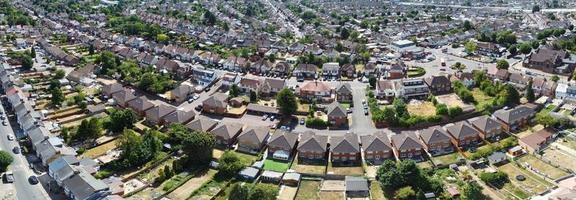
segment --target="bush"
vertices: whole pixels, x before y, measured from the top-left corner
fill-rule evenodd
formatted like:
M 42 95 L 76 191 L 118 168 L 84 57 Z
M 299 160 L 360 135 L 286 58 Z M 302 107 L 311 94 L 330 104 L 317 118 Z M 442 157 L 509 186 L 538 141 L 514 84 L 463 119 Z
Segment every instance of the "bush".
M 328 126 L 328 122 L 325 121 L 321 119 L 317 118 L 308 118 L 305 123 L 306 125 L 306 127 L 311 127 L 322 128 Z
M 443 104 L 437 104 L 436 107 L 436 115 L 447 115 L 448 113 L 448 109 L 447 105 Z
M 458 107 L 452 107 L 448 109 L 448 114 L 450 118 L 454 118 L 461 114 L 462 114 L 463 111 L 462 108 Z
M 94 176 L 94 177 L 98 179 L 102 179 L 110 177 L 112 174 L 112 172 L 110 171 L 105 170 L 101 170 L 97 172 Z
M 479 174 L 481 175 L 479 176 L 481 180 L 491 185 L 500 189 L 504 186 L 505 183 L 509 182 L 508 176 L 506 173 L 499 171 L 492 173 L 487 173 L 483 172 Z

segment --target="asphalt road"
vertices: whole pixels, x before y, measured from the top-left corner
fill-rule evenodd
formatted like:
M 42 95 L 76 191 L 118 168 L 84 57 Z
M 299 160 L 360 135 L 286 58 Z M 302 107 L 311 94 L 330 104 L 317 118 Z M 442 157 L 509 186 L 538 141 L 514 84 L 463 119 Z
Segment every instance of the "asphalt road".
M 13 172 L 15 180 L 12 184 L 16 190 L 16 195 L 17 199 L 22 200 L 51 199 L 45 191 L 41 184 L 32 185 L 28 182 L 28 178 L 32 175 L 35 175 L 29 167 L 28 161 L 26 159 L 22 154 L 15 154 L 12 152 L 12 148 L 20 145 L 15 141 L 10 141 L 6 138 L 8 134 L 14 135 L 13 129 L 12 129 L 10 124 L 7 126 L 0 125 L 0 149 L 9 152 L 14 158 L 14 162 L 9 166 L 8 170 Z M 0 110 L 5 114 L 4 108 L 0 105 Z

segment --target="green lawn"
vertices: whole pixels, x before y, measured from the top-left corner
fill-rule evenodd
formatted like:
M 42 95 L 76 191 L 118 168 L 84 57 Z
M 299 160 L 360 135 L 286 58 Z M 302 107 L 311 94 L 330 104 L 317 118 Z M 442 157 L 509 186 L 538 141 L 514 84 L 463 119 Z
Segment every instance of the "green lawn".
M 549 164 L 541 160 L 534 156 L 530 155 L 526 155 L 518 159 L 519 163 L 523 164 L 527 163 L 532 167 L 545 174 L 551 178 L 553 179 L 557 179 L 564 176 L 568 175 L 568 173 Z
M 453 164 L 457 162 L 460 156 L 461 155 L 457 152 L 453 153 L 434 157 L 432 159 L 436 165 L 448 165 Z
M 351 107 L 351 104 L 349 103 L 340 103 L 341 106 L 346 109 Z
M 289 167 L 289 163 L 287 162 L 278 161 L 270 159 L 266 159 L 264 163 L 264 170 L 267 170 L 279 172 L 285 172 L 287 171 Z
M 246 165 L 250 165 L 255 161 L 257 160 L 257 156 L 244 153 L 239 152 L 235 152 L 243 163 Z
M 482 91 L 478 88 L 473 88 L 471 91 L 474 98 L 476 102 L 476 109 L 479 111 L 483 111 L 483 109 L 490 107 L 494 98 L 487 95 Z
M 422 76 L 426 73 L 425 69 L 424 69 L 421 67 L 418 67 L 414 68 L 410 68 L 407 73 L 408 77 L 417 77 Z
M 372 181 L 370 185 L 370 194 L 372 198 L 372 200 L 386 200 L 386 198 L 382 189 L 378 181 Z

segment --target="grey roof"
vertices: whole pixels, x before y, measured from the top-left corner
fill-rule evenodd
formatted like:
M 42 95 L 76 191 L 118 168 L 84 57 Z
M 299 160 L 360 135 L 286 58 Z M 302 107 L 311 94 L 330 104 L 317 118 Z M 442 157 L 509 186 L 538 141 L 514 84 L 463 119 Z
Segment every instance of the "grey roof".
M 197 131 L 207 132 L 211 130 L 218 124 L 218 122 L 213 120 L 201 117 L 199 117 L 187 124 L 186 125 L 187 128 Z
M 64 187 L 68 189 L 73 195 L 77 199 L 86 199 L 95 193 L 101 191 L 108 190 L 108 186 L 102 181 L 95 178 L 91 175 L 85 172 L 80 171 L 80 173 L 76 174 L 63 182 Z
M 352 133 L 348 133 L 343 136 L 333 136 L 330 138 L 331 150 L 332 152 L 341 153 L 356 153 L 360 152 L 359 144 L 357 135 Z
M 180 85 L 171 91 L 172 95 L 178 97 L 186 97 L 192 92 L 192 88 L 188 85 L 184 84 L 182 84 Z
M 269 128 L 267 127 L 252 127 L 245 129 L 238 137 L 238 142 L 248 142 L 258 144 L 262 144 L 269 134 Z
M 263 83 L 262 86 L 263 87 L 269 87 L 271 89 L 275 88 L 281 90 L 279 89 L 283 89 L 285 87 L 286 83 L 284 79 L 266 78 Z
M 352 94 L 352 89 L 349 83 L 343 83 L 339 85 L 336 89 L 336 93 L 341 94 Z
M 247 167 L 245 168 L 239 172 L 239 175 L 244 176 L 251 178 L 256 178 L 256 177 L 258 174 L 260 170 L 256 168 L 252 167 Z
M 327 110 L 327 114 L 328 116 L 341 117 L 345 117 L 347 116 L 347 112 L 346 111 L 339 103 L 335 102 L 334 102 L 328 106 Z
M 346 176 L 345 179 L 346 190 L 347 192 L 360 191 L 369 191 L 368 183 L 367 179 L 366 179 L 362 177 L 348 176 Z
M 39 143 L 46 139 L 47 139 L 50 134 L 50 133 L 45 127 L 41 126 L 36 126 L 36 127 L 28 131 L 28 137 L 29 137 L 32 144 L 32 146 L 36 146 Z
M 177 109 L 173 106 L 161 104 L 157 106 L 146 111 L 146 117 L 149 118 L 156 119 L 160 119 L 173 112 Z
M 401 134 L 393 135 L 392 137 L 392 141 L 395 147 L 399 150 L 401 150 L 422 149 L 423 148 L 422 144 L 418 141 L 414 132 L 406 132 Z
M 102 91 L 105 94 L 111 95 L 112 94 L 119 92 L 123 90 L 123 86 L 121 84 L 117 83 L 111 83 L 113 84 L 108 84 L 103 86 Z
M 207 99 L 203 101 L 203 104 L 206 105 L 213 107 L 227 107 L 226 99 L 228 98 L 228 95 L 227 95 L 223 93 L 217 93 L 211 96 Z
M 362 148 L 363 146 L 364 151 L 376 151 L 374 152 L 381 151 L 388 151 L 392 150 L 392 147 L 389 139 L 385 132 L 380 131 L 370 135 L 365 135 L 361 136 Z
M 503 121 L 507 123 L 513 122 L 518 120 L 528 115 L 532 115 L 536 112 L 531 108 L 525 105 L 520 105 L 513 109 L 506 110 L 502 109 L 495 112 L 494 116 Z
M 475 129 L 470 125 L 466 122 L 462 121 L 451 125 L 448 125 L 446 128 L 448 131 L 454 138 L 459 139 L 463 139 L 470 136 L 478 136 L 479 134 L 478 130 Z
M 450 141 L 450 137 L 442 127 L 438 126 L 434 126 L 423 130 L 420 132 L 420 136 L 425 144 L 433 144 L 437 142 L 441 142 Z
M 193 111 L 176 110 L 176 111 L 169 114 L 164 117 L 165 121 L 169 123 L 184 123 L 189 121 L 195 117 L 195 112 Z
M 298 134 L 293 133 L 285 131 L 276 131 L 271 137 L 270 141 L 269 141 L 268 145 L 271 146 L 279 147 L 285 150 L 292 150 L 298 139 Z
M 148 98 L 144 96 L 141 96 L 137 98 L 129 102 L 128 101 L 128 106 L 138 112 L 142 112 L 147 110 L 150 109 L 155 106 Z
M 216 136 L 219 136 L 225 139 L 230 139 L 236 136 L 241 130 L 242 129 L 242 125 L 241 124 L 233 123 L 221 123 L 213 129 L 210 132 Z
M 493 130 L 502 126 L 502 124 L 496 120 L 490 117 L 485 115 L 486 116 L 482 116 L 472 119 L 470 119 L 469 122 L 475 127 L 484 132 L 486 132 L 492 130 Z
M 327 147 L 328 138 L 327 136 L 317 135 L 312 132 L 308 131 L 303 133 L 300 141 L 298 147 L 297 146 L 298 151 L 323 152 L 325 152 Z
M 123 104 L 124 104 L 130 101 L 135 99 L 136 97 L 130 90 L 126 89 L 125 89 L 121 91 L 113 94 L 113 99 L 117 101 L 118 103 Z
M 445 76 L 437 75 L 439 76 L 432 76 L 425 79 L 425 81 L 428 86 L 441 85 L 450 85 L 451 83 L 449 79 Z
M 502 160 L 507 158 L 506 154 L 502 152 L 496 152 L 492 153 L 489 157 L 488 155 L 488 161 L 493 164 L 496 163 L 500 162 Z

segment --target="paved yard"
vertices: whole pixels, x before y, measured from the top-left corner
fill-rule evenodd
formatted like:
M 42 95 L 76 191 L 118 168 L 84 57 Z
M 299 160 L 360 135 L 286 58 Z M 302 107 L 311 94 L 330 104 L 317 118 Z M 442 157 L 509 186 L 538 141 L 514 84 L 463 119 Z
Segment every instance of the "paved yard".
M 297 187 L 289 186 L 282 185 L 279 194 L 279 200 L 293 200 L 296 196 L 298 189 Z
M 241 118 L 236 118 L 225 117 L 217 116 L 207 115 L 201 114 L 209 118 L 216 119 L 214 120 L 219 120 L 226 123 L 237 123 L 250 126 L 264 126 L 268 127 L 276 122 L 278 122 L 277 118 L 273 121 L 270 121 L 270 119 L 263 121 L 261 116 L 249 114 L 244 114 Z
M 319 190 L 324 191 L 344 191 L 346 187 L 345 186 L 345 181 L 339 180 L 326 180 L 322 181 L 321 189 Z
M 518 160 L 520 164 L 528 168 L 532 168 L 531 172 L 532 171 L 539 174 L 553 179 L 557 179 L 564 176 L 568 175 L 568 173 L 545 162 L 531 155 L 527 155 L 522 157 Z
M 212 178 L 217 172 L 216 170 L 211 169 L 204 173 L 200 173 L 196 174 L 196 175 L 181 186 L 169 194 L 168 193 L 168 198 L 177 200 L 178 199 L 185 199 L 189 197 L 192 193 L 205 183 L 211 180 Z

